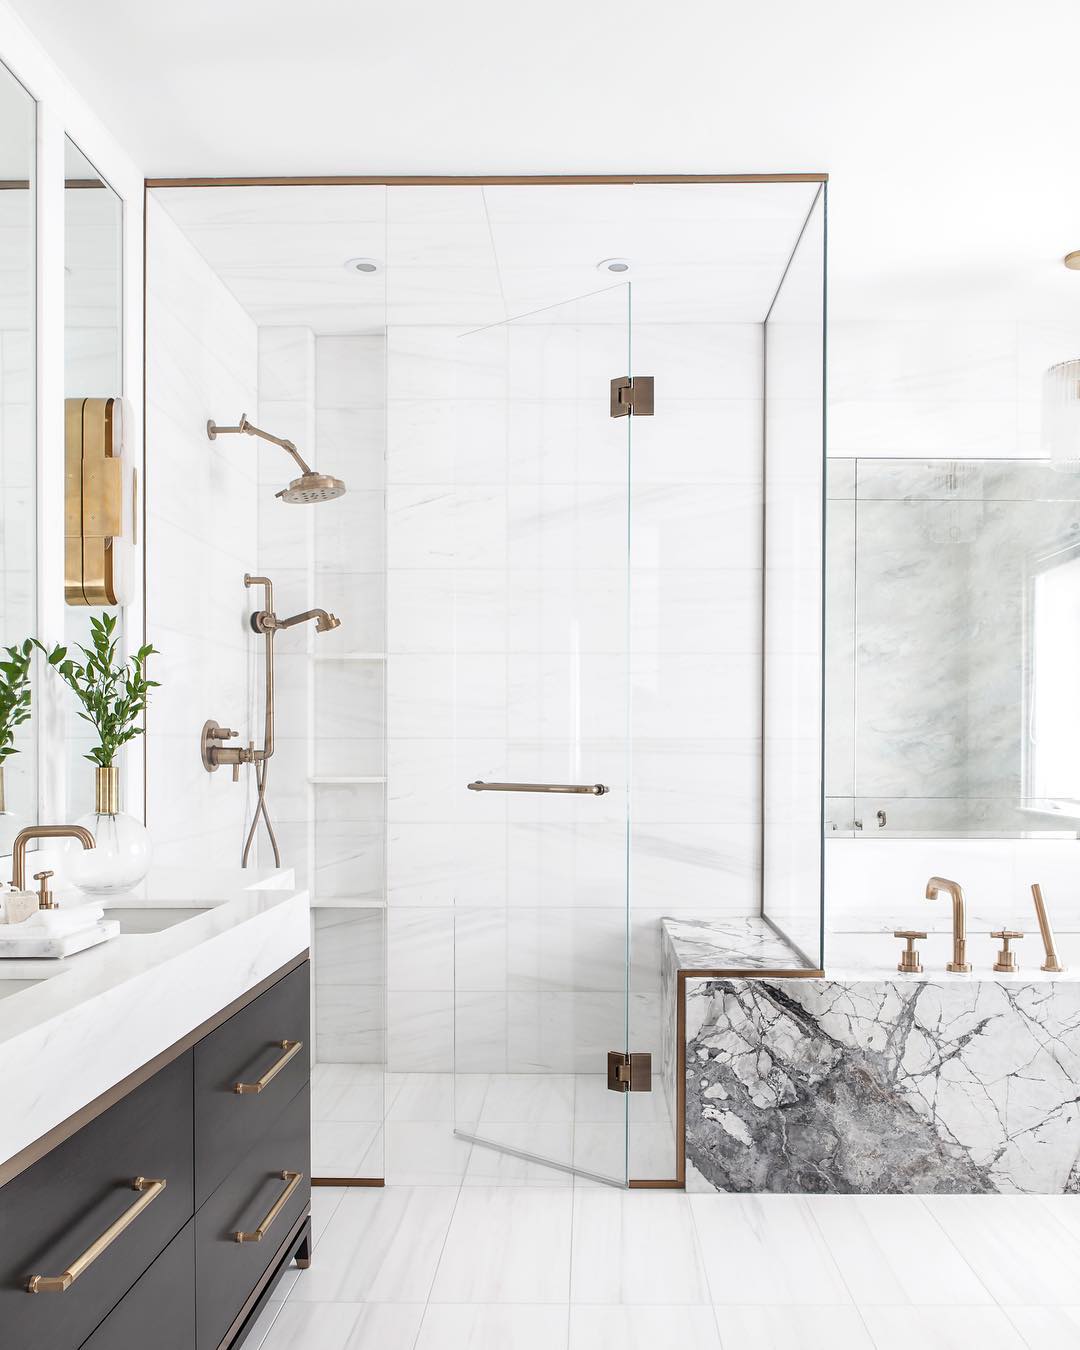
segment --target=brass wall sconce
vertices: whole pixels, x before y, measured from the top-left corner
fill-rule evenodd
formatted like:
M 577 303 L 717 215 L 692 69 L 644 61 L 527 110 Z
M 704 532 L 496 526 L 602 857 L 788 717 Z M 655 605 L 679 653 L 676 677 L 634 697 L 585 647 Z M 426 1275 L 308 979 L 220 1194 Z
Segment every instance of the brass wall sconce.
M 65 602 L 73 606 L 112 606 L 128 604 L 133 592 L 137 485 L 135 467 L 125 452 L 125 427 L 129 419 L 123 398 L 72 398 L 65 400 Z

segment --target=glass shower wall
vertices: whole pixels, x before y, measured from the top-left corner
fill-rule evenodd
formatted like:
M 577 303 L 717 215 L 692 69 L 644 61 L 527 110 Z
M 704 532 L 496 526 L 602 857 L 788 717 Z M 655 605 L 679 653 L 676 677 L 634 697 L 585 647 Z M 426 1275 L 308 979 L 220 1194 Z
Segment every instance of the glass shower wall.
M 762 914 L 815 967 L 823 964 L 823 567 L 825 473 L 825 324 L 826 186 L 820 187 L 764 325 L 765 376 L 763 710 Z
M 451 556 L 453 603 L 453 793 L 462 847 L 476 855 L 458 870 L 454 894 L 455 1129 L 489 1148 L 474 1148 L 469 1172 L 477 1181 L 551 1176 L 550 1165 L 622 1185 L 626 1179 L 626 1095 L 607 1091 L 607 1055 L 627 1048 L 628 570 L 629 419 L 609 416 L 610 381 L 629 374 L 630 286 L 623 284 L 464 336 L 459 340 L 454 544 Z M 469 884 L 498 860 L 500 885 Z

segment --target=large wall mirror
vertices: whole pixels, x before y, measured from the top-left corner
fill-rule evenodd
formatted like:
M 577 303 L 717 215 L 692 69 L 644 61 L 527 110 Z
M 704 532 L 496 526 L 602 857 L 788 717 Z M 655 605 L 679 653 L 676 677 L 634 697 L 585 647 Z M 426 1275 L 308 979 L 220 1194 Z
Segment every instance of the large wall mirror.
M 65 396 L 69 411 L 83 400 L 118 400 L 123 393 L 123 337 L 122 314 L 123 204 L 120 197 L 70 138 L 65 141 Z M 92 804 L 92 767 L 84 757 L 94 738 L 86 723 L 71 714 L 68 719 L 68 807 L 71 819 L 81 816 Z M 65 606 L 65 642 L 88 644 L 90 618 L 102 612 L 100 604 L 71 603 L 71 593 L 80 589 L 66 576 L 68 602 Z M 134 513 L 130 490 L 121 503 L 127 516 Z
M 20 646 L 35 629 L 36 604 L 35 259 L 35 101 L 4 65 L 0 65 L 0 646 Z M 37 817 L 37 764 L 33 718 L 19 722 L 22 712 L 10 710 L 7 689 L 17 689 L 23 681 L 4 653 L 4 721 L 0 731 L 0 853 L 9 852 L 15 832 Z
M 830 461 L 828 516 L 827 765 L 827 836 L 1076 837 L 1080 832 L 1080 702 L 1076 695 L 1080 655 L 1080 475 L 1058 472 L 1040 461 L 851 459 Z

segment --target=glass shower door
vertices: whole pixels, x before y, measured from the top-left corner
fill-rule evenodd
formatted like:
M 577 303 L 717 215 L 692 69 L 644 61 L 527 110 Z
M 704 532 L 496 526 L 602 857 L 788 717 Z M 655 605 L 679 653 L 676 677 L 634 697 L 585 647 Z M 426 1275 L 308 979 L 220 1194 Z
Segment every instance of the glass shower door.
M 627 1178 L 627 1096 L 608 1089 L 608 1053 L 628 1051 L 628 572 L 630 417 L 611 415 L 611 381 L 630 375 L 630 285 L 623 284 L 465 335 L 456 349 L 455 460 L 453 771 L 455 783 L 454 972 L 455 1130 L 473 1143 L 467 1173 L 472 1180 L 552 1182 L 552 1167 L 623 1185 Z

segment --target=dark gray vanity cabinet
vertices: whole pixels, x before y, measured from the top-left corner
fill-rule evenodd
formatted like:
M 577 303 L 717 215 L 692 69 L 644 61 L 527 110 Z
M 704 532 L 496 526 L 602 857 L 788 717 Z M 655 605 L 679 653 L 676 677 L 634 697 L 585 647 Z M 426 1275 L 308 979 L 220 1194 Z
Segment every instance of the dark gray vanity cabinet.
M 304 960 L 272 978 L 186 1039 L 167 1062 L 0 1187 L 0 1348 L 12 1350 L 216 1350 L 240 1345 L 276 1282 L 295 1255 L 306 1262 L 310 1252 L 309 964 Z

